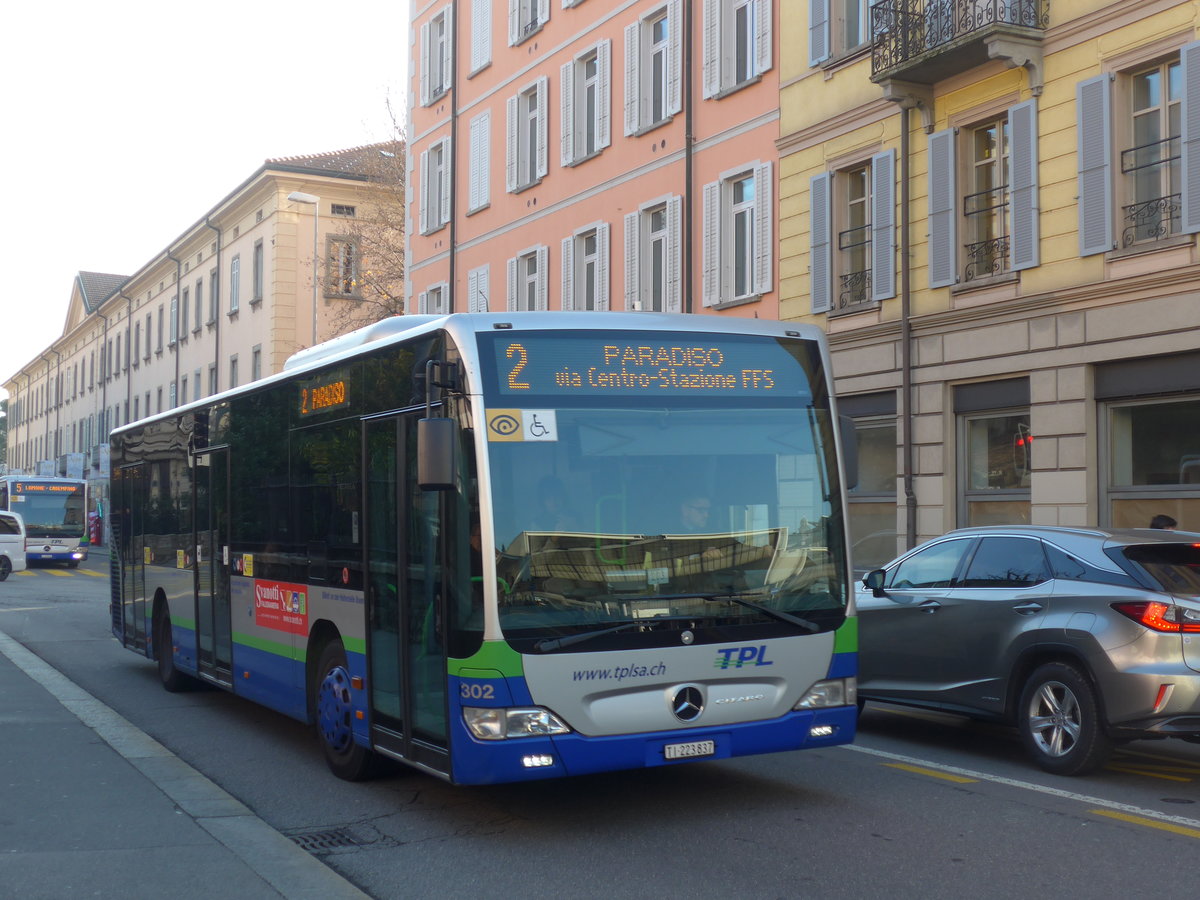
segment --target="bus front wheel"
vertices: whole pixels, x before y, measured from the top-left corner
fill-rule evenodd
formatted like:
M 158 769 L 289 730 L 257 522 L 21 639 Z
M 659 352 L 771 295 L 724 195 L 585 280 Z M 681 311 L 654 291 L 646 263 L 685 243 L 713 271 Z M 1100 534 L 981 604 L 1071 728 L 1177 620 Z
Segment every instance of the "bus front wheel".
M 378 770 L 379 758 L 375 753 L 354 740 L 352 723 L 354 714 L 350 679 L 345 652 L 340 642 L 335 640 L 328 643 L 323 647 L 315 674 L 314 696 L 317 732 L 327 764 L 333 773 L 344 780 L 358 781 L 373 777 Z

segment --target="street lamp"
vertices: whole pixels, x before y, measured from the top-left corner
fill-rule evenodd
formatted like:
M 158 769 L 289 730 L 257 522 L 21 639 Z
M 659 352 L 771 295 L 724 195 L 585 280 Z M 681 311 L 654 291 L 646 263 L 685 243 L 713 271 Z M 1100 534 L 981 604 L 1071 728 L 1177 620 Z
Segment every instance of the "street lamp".
M 315 346 L 317 342 L 317 309 L 318 249 L 319 197 L 315 195 L 299 191 L 292 191 L 286 199 L 293 202 L 313 205 L 313 240 L 312 263 L 313 267 L 312 278 L 312 335 L 311 346 Z

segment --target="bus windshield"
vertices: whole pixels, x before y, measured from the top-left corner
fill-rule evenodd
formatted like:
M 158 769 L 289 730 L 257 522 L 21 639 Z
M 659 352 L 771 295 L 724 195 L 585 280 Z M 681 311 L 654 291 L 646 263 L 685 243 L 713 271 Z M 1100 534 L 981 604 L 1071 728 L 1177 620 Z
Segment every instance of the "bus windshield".
M 488 444 L 501 625 L 507 638 L 522 650 L 546 651 L 571 645 L 587 650 L 679 639 L 678 631 L 690 631 L 694 640 L 729 640 L 734 632 L 745 639 L 832 630 L 844 622 L 847 588 L 842 579 L 845 553 L 836 468 L 831 470 L 833 430 L 826 404 L 813 404 L 810 391 L 821 382 L 775 340 L 755 346 L 756 371 L 769 370 L 780 384 L 779 367 L 793 368 L 788 397 L 743 394 L 733 399 L 702 389 L 700 396 L 665 390 L 656 404 L 630 391 L 617 400 L 550 390 L 529 398 L 539 408 L 494 409 L 496 403 L 512 403 L 501 390 L 489 405 L 489 424 L 508 414 L 521 421 L 521 432 L 508 437 L 490 432 Z M 536 339 L 522 370 L 536 386 Z M 723 346 L 726 362 L 739 352 Z
M 21 513 L 26 525 L 27 534 L 31 537 L 60 537 L 81 538 L 84 533 L 84 490 L 82 485 L 66 488 L 56 485 L 51 489 L 39 484 L 32 483 L 27 485 L 17 485 L 12 494 L 13 510 Z

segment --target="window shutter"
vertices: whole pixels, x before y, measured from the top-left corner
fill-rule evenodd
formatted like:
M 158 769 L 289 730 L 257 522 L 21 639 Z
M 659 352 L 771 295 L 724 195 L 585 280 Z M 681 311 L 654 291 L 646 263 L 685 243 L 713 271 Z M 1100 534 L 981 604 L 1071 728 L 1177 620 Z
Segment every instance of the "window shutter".
M 1039 229 L 1040 221 L 1038 155 L 1038 111 L 1036 98 L 1011 107 L 1008 112 L 1011 137 L 1010 162 L 1011 205 L 1010 252 L 1011 270 L 1017 271 L 1037 266 L 1040 262 Z
M 826 172 L 813 177 L 810 181 L 810 286 L 811 312 L 816 313 L 827 312 L 831 307 L 832 282 L 831 257 L 831 236 L 832 222 L 830 209 L 832 176 Z
M 768 162 L 754 166 L 755 190 L 754 280 L 756 293 L 762 295 L 770 292 L 773 285 L 773 257 L 774 253 L 773 230 L 773 166 Z
M 716 305 L 720 300 L 721 285 L 720 280 L 721 269 L 720 250 L 722 245 L 721 236 L 721 182 L 706 183 L 703 188 L 703 220 L 702 305 L 706 307 Z
M 829 25 L 830 13 L 830 0 L 809 0 L 809 66 L 816 66 L 830 57 L 830 29 Z
M 537 287 L 535 304 L 537 310 L 544 311 L 548 309 L 548 284 L 549 280 L 548 261 L 548 247 L 542 246 L 536 250 L 536 257 L 538 269 L 537 278 Z
M 548 117 L 546 105 L 548 101 L 548 77 L 542 76 L 536 81 L 536 92 L 538 108 L 537 135 L 537 173 L 539 178 L 544 178 L 548 172 Z
M 478 311 L 483 312 L 487 312 L 490 307 L 490 265 L 485 265 L 480 268 L 478 283 Z
M 453 60 L 455 49 L 453 38 L 453 5 L 447 5 L 443 10 L 444 20 L 445 50 L 443 61 L 441 84 L 445 90 L 453 88 L 452 82 L 454 69 Z
M 469 271 L 467 284 L 468 296 L 468 312 L 477 312 L 476 308 L 478 291 L 478 279 L 479 269 Z
M 453 163 L 451 139 L 447 137 L 442 140 L 442 165 L 440 173 L 441 188 L 439 217 L 438 226 L 448 224 L 451 216 L 450 197 L 450 188 L 451 170 Z
M 670 114 L 678 114 L 682 108 L 681 96 L 682 42 L 682 0 L 670 0 L 668 11 L 669 30 L 668 43 L 669 68 L 667 90 L 667 107 Z
M 929 199 L 928 203 L 930 236 L 929 241 L 929 287 L 935 288 L 953 285 L 957 281 L 956 250 L 957 203 L 955 147 L 956 129 L 947 129 L 929 136 Z
M 418 314 L 429 314 L 428 303 L 428 291 L 422 291 L 419 293 L 418 304 Z
M 550 15 L 550 5 L 549 0 L 537 0 L 538 6 L 538 21 L 541 25 L 545 25 L 549 21 Z
M 1080 82 L 1077 86 L 1078 201 L 1080 256 L 1086 256 L 1109 251 L 1114 247 L 1112 197 L 1111 94 L 1109 84 L 1112 76 L 1106 74 Z
M 419 213 L 419 229 L 422 234 L 428 233 L 430 229 L 429 221 L 430 217 L 429 202 L 429 150 L 421 151 L 420 162 L 420 176 Z
M 485 264 L 471 271 L 468 276 L 468 312 L 488 312 L 488 294 L 489 266 Z
M 1180 49 L 1183 87 L 1181 129 L 1182 232 L 1193 233 L 1200 231 L 1200 42 L 1193 42 Z
M 575 309 L 574 284 L 574 246 L 575 238 L 572 234 L 561 241 L 561 308 L 566 311 Z
M 682 238 L 682 198 L 677 196 L 669 199 L 666 206 L 668 227 L 667 232 L 667 293 L 665 299 L 666 312 L 678 313 L 682 311 L 682 277 L 681 260 Z
M 720 13 L 719 0 L 704 0 L 703 15 L 703 99 L 710 99 L 719 93 L 721 85 L 720 44 Z
M 473 0 L 472 7 L 472 51 L 471 68 L 473 72 L 482 68 L 491 62 L 491 0 Z
M 624 135 L 629 136 L 635 134 L 640 126 L 640 110 L 641 102 L 639 78 L 640 70 L 640 22 L 635 22 L 625 28 L 625 44 Z
M 517 301 L 518 287 L 517 283 L 518 261 L 515 257 L 507 260 L 507 289 L 508 287 L 506 308 L 509 312 L 517 310 Z
M 597 124 L 598 146 L 602 149 L 611 145 L 611 40 L 604 40 L 597 46 L 598 72 L 598 120 Z
M 640 211 L 635 211 L 624 216 L 625 236 L 625 310 L 632 310 L 636 308 L 639 293 L 640 215 Z
M 871 296 L 872 302 L 881 302 L 895 296 L 896 266 L 895 205 L 895 150 L 889 150 L 872 156 L 871 167 Z
M 575 60 L 569 60 L 560 67 L 560 119 L 561 145 L 560 162 L 563 167 L 569 166 L 574 162 L 577 130 L 574 113 L 575 79 Z
M 484 207 L 490 202 L 490 173 L 491 159 L 490 140 L 491 136 L 490 123 L 491 114 L 489 109 L 479 115 L 480 151 L 480 158 L 478 194 L 478 207 Z
M 520 39 L 520 24 L 519 20 L 520 4 L 520 0 L 509 0 L 509 46 L 516 46 Z
M 469 133 L 468 196 L 468 211 L 481 207 L 480 194 L 481 171 L 484 164 L 484 158 L 481 143 L 481 131 L 480 126 L 484 113 L 470 120 Z
M 773 36 L 772 5 L 764 0 L 753 0 L 754 8 L 754 20 L 756 24 L 755 45 L 755 72 L 760 75 L 771 69 L 773 65 Z
M 609 226 L 606 222 L 597 226 L 597 286 L 596 309 L 606 311 L 610 309 L 610 302 L 609 298 L 610 284 L 609 272 L 610 266 L 609 241 Z
M 431 42 L 431 27 L 429 22 L 424 22 L 420 28 L 420 103 L 423 107 L 429 104 L 429 86 Z
M 507 99 L 506 154 L 506 187 L 508 192 L 515 192 L 518 186 L 518 128 L 519 98 L 514 96 Z

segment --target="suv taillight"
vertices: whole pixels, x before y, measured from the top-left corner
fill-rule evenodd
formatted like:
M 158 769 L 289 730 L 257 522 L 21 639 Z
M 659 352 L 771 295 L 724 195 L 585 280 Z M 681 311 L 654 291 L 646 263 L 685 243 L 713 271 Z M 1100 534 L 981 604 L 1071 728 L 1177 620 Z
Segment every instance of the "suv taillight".
M 1200 614 L 1173 605 L 1155 601 L 1143 601 L 1112 604 L 1112 608 L 1131 619 L 1152 630 L 1165 633 L 1200 633 Z

